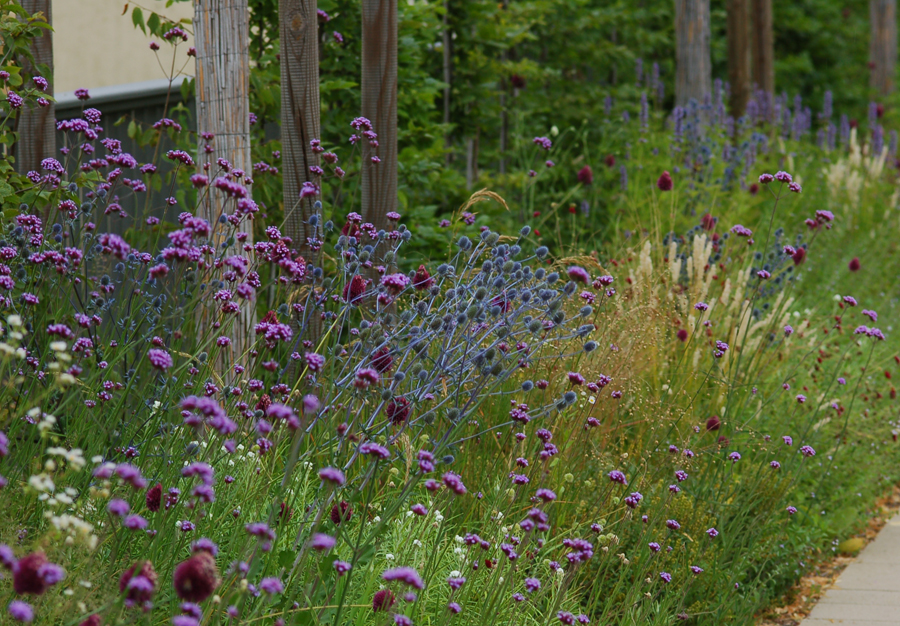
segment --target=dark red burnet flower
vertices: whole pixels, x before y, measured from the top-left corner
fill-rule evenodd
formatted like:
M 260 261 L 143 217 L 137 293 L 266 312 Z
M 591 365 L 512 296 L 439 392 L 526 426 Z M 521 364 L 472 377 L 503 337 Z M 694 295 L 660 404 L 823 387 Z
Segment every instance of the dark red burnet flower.
M 663 171 L 663 172 L 658 179 L 656 184 L 658 188 L 662 191 L 671 191 L 674 185 L 672 177 L 668 171 Z
M 279 522 L 283 521 L 288 522 L 291 520 L 293 513 L 293 508 L 288 506 L 285 502 L 281 502 L 280 509 L 278 517 Z
M 750 194 L 755 196 L 758 192 L 759 190 L 759 186 L 757 183 L 753 183 L 749 186 L 748 190 Z
M 255 409 L 260 410 L 265 412 L 272 403 L 271 397 L 267 394 L 263 394 L 255 405 Z
M 383 589 L 378 591 L 374 594 L 372 604 L 374 612 L 386 611 L 394 605 L 395 599 L 393 592 L 388 589 Z
M 350 237 L 358 238 L 360 231 L 359 226 L 355 223 L 347 221 L 341 230 L 341 234 Z
M 579 183 L 586 185 L 591 185 L 593 181 L 593 173 L 591 167 L 588 165 L 586 165 L 578 171 L 577 175 L 577 179 Z
M 687 340 L 688 336 L 688 332 L 687 330 L 682 328 L 677 331 L 677 337 L 680 341 L 684 342 Z
M 854 257 L 848 264 L 848 269 L 853 272 L 855 272 L 859 270 L 861 266 L 860 261 L 858 257 Z
M 351 280 L 345 286 L 343 292 L 343 297 L 344 301 L 353 304 L 358 304 L 362 299 L 368 285 L 368 281 L 358 274 L 353 276 Z
M 142 603 L 150 601 L 156 589 L 156 585 L 158 580 L 158 576 L 150 561 L 139 561 L 126 570 L 120 578 L 119 583 L 119 592 L 126 594 L 126 600 L 132 603 Z
M 609 154 L 605 157 L 604 161 L 605 165 L 609 168 L 615 167 L 614 166 L 616 162 L 615 156 L 613 154 Z
M 46 580 L 45 571 L 50 564 L 44 552 L 34 552 L 23 557 L 16 562 L 13 568 L 13 587 L 16 593 L 24 594 L 42 595 L 53 583 Z
M 374 353 L 371 359 L 371 366 L 380 373 L 384 373 L 390 370 L 393 362 L 393 358 L 388 347 L 384 346 Z
M 526 81 L 524 77 L 520 75 L 516 74 L 511 74 L 510 81 L 512 86 L 517 89 L 524 89 L 526 85 Z
M 424 265 L 420 265 L 413 279 L 413 285 L 416 290 L 422 290 L 429 289 L 434 283 L 433 279 L 427 270 Z
M 175 569 L 173 577 L 174 588 L 177 596 L 182 600 L 199 603 L 211 596 L 220 583 L 218 571 L 213 555 L 207 551 L 199 551 L 178 565 Z
M 806 253 L 806 249 L 801 247 L 796 249 L 792 256 L 793 261 L 795 265 L 799 265 L 803 263 L 805 259 Z
M 714 217 L 709 213 L 707 213 L 702 216 L 701 220 L 701 224 L 705 231 L 710 231 L 714 229 L 718 222 L 718 218 Z
M 101 617 L 97 614 L 92 614 L 78 626 L 101 626 Z
M 161 504 L 162 488 L 161 483 L 157 483 L 147 491 L 145 502 L 148 510 L 151 512 L 157 512 L 160 508 Z
M 345 522 L 349 522 L 352 517 L 353 510 L 350 504 L 346 501 L 342 501 L 338 504 L 333 505 L 330 513 L 330 517 L 335 526 Z
M 386 414 L 393 424 L 398 425 L 404 422 L 408 419 L 410 411 L 409 405 L 410 403 L 407 398 L 400 396 L 391 400 L 386 407 Z
M 719 429 L 721 425 L 720 417 L 713 415 L 707 420 L 706 425 L 706 431 L 715 431 Z
M 880 119 L 884 116 L 885 109 L 883 104 L 877 104 L 876 107 L 876 115 L 878 119 Z

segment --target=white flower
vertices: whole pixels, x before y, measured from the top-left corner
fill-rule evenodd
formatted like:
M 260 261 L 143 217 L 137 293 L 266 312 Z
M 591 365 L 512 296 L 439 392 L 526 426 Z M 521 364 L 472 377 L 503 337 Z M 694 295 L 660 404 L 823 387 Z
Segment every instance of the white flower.
M 422 542 L 417 539 L 415 540 L 413 540 L 413 545 L 420 547 L 423 545 Z
M 66 342 L 62 341 L 54 341 L 50 343 L 50 349 L 56 352 L 63 352 L 66 350 L 67 346 Z
M 55 485 L 49 475 L 44 473 L 30 476 L 27 483 L 34 489 L 39 492 L 47 492 L 51 493 L 55 491 Z
M 449 575 L 451 577 L 459 577 L 461 576 L 461 572 L 458 570 L 452 570 Z
M 388 560 L 393 561 L 395 558 L 393 554 L 388 553 L 388 554 L 385 555 L 385 559 Z

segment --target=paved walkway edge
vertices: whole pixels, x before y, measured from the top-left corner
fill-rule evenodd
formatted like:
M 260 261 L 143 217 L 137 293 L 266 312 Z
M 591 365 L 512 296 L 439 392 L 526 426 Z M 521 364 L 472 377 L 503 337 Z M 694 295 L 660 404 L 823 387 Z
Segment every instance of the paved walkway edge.
M 821 597 L 809 616 L 801 622 L 801 626 L 900 626 L 900 514 L 887 522 L 876 538 L 862 550 L 856 560 L 844 570 L 831 588 Z

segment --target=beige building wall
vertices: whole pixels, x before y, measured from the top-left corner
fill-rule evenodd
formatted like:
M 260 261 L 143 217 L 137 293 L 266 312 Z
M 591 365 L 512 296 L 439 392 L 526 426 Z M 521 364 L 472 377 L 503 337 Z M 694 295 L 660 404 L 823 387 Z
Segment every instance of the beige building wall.
M 166 78 L 173 61 L 172 46 L 162 45 L 156 54 L 149 49 L 152 38 L 133 26 L 131 12 L 134 5 L 130 4 L 127 12 L 122 13 L 127 0 L 52 0 L 54 35 L 53 45 L 55 89 L 57 93 L 72 91 L 80 87 L 92 88 Z M 167 9 L 161 0 L 142 0 L 141 5 L 173 20 L 193 17 L 192 2 L 177 2 Z M 184 73 L 193 76 L 195 62 L 185 54 L 193 42 L 190 38 L 187 43 L 180 44 L 175 58 L 176 72 L 184 65 Z M 150 15 L 145 11 L 145 19 Z

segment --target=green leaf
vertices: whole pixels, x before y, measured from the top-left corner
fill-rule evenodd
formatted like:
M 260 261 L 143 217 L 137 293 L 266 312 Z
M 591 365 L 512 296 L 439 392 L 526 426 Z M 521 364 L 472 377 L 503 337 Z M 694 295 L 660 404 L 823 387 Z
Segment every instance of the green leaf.
M 14 193 L 14 188 L 5 181 L 0 181 L 0 201 L 6 198 Z
M 194 92 L 194 80 L 189 78 L 183 81 L 180 88 L 181 94 L 183 100 L 189 100 Z
M 152 34 L 162 34 L 159 32 L 161 21 L 159 15 L 154 12 L 150 16 L 147 21 L 147 26 Z
M 294 560 L 296 555 L 292 551 L 288 550 L 281 550 L 278 555 L 278 562 L 280 566 L 284 568 L 288 568 L 292 566 Z
M 128 125 L 127 130 L 127 136 L 131 139 L 135 139 L 138 133 L 138 128 L 136 122 L 133 120 L 131 120 Z
M 146 129 L 142 135 L 139 140 L 139 144 L 144 145 L 155 145 L 155 141 L 157 137 L 157 131 L 151 127 Z
M 143 13 L 140 7 L 135 7 L 132 12 L 132 21 L 134 26 L 140 28 L 146 35 L 146 30 L 144 22 Z
M 331 91 L 342 89 L 348 89 L 356 87 L 358 83 L 354 81 L 342 79 L 337 79 L 333 80 L 323 81 L 320 85 L 320 93 L 327 93 Z

